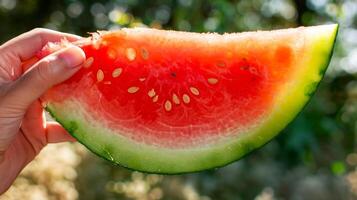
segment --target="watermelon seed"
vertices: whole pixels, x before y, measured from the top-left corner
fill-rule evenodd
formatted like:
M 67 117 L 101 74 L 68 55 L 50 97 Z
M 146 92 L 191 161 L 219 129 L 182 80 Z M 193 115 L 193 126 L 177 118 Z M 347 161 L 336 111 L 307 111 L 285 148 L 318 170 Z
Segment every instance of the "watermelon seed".
M 249 72 L 253 74 L 257 74 L 257 69 L 252 67 L 252 68 L 249 69 Z
M 175 72 L 171 72 L 171 76 L 175 78 L 176 77 L 176 73 Z
M 156 95 L 152 100 L 153 102 L 157 102 L 158 100 L 159 95 Z
M 88 57 L 90 58 L 86 59 L 83 65 L 84 68 L 88 68 L 93 64 L 94 58 L 92 57 Z
M 240 69 L 245 71 L 246 70 L 250 69 L 249 68 L 249 66 L 241 66 Z
M 190 87 L 190 90 L 192 94 L 198 96 L 199 94 L 199 90 L 198 89 L 194 87 Z
M 172 105 L 170 101 L 168 100 L 167 99 L 164 106 L 166 111 L 171 111 L 172 107 Z
M 127 91 L 129 91 L 127 92 L 132 94 L 135 93 L 139 90 L 139 87 L 133 86 L 131 87 L 129 87 Z
M 154 89 L 150 89 L 152 90 L 149 90 L 148 95 L 150 98 L 154 97 L 156 94 Z
M 143 48 L 141 49 L 142 57 L 144 60 L 147 60 L 149 56 L 149 52 L 145 49 Z
M 214 78 L 209 78 L 207 79 L 208 83 L 209 83 L 213 85 L 218 83 L 218 79 Z
M 226 66 L 225 63 L 220 61 L 220 62 L 217 63 L 217 66 L 220 67 L 225 67 Z
M 140 81 L 142 82 L 146 80 L 146 78 L 139 78 L 139 82 Z
M 135 60 L 136 56 L 136 53 L 134 49 L 132 48 L 127 48 L 126 51 L 126 56 L 129 61 L 131 61 Z
M 119 77 L 122 72 L 122 68 L 115 68 L 117 69 L 113 70 L 112 75 L 113 78 Z
M 176 104 L 180 104 L 180 101 L 177 95 L 174 93 L 172 96 L 172 101 Z
M 184 103 L 188 104 L 190 102 L 190 98 L 187 94 L 183 94 L 182 98 Z
M 104 79 L 104 73 L 100 68 L 97 72 L 97 81 L 100 82 Z
M 111 59 L 115 59 L 117 55 L 116 56 L 116 51 L 112 49 L 109 49 L 108 52 L 108 57 Z

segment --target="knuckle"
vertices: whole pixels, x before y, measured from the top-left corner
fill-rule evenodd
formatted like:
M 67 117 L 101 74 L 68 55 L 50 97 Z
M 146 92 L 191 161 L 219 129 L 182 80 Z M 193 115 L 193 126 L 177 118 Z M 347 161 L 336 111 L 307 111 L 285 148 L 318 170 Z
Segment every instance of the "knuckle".
M 44 28 L 35 28 L 33 29 L 29 32 L 37 33 L 37 34 L 46 32 L 46 29 Z
M 5 128 L 3 127 L 8 127 L 18 122 L 21 120 L 24 114 L 24 113 L 21 108 L 21 106 L 16 104 L 17 103 L 9 103 L 6 101 L 1 101 L 0 104 L 0 127 Z
M 46 42 L 45 37 L 49 32 L 49 30 L 44 28 L 36 28 L 32 29 L 29 33 L 32 35 L 35 35 L 35 38 L 41 43 L 44 45 Z
M 8 91 L 9 89 L 13 84 L 13 82 L 9 82 L 11 83 L 4 83 L 4 84 L 0 86 L 0 102 L 1 102 L 3 98 L 1 97 L 4 97 Z
M 12 83 L 8 83 L 3 85 L 0 87 L 0 111 L 1 113 L 1 108 L 4 108 L 8 103 L 7 96 L 8 98 L 8 92 L 13 88 L 14 84 Z

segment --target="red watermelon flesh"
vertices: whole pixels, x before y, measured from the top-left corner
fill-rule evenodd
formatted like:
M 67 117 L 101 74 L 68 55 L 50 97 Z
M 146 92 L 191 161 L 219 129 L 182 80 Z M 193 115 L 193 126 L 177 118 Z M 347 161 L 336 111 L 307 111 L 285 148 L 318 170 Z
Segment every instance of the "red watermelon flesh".
M 233 34 L 203 34 L 138 28 L 96 33 L 91 37 L 75 43 L 84 50 L 87 59 L 80 71 L 67 81 L 52 88 L 42 97 L 48 109 L 59 122 L 80 141 L 97 154 L 121 165 L 138 170 L 161 173 L 177 173 L 195 171 L 225 165 L 266 142 L 275 135 L 293 119 L 310 97 L 328 64 L 336 35 L 337 25 L 330 25 L 265 32 L 256 32 Z M 40 58 L 62 47 L 63 44 L 48 44 L 39 54 Z

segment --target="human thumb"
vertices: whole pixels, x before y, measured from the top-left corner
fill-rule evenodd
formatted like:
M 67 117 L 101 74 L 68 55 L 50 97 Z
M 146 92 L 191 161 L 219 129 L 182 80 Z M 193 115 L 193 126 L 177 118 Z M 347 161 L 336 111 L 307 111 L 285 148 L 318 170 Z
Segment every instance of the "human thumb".
M 51 87 L 67 79 L 79 70 L 81 65 L 85 59 L 85 55 L 82 49 L 76 46 L 70 46 L 47 56 L 35 64 L 21 77 L 17 80 L 5 96 L 6 99 L 2 99 L 9 105 L 13 105 L 13 107 L 19 108 L 25 111 L 30 104 L 35 100 L 39 98 L 43 93 Z

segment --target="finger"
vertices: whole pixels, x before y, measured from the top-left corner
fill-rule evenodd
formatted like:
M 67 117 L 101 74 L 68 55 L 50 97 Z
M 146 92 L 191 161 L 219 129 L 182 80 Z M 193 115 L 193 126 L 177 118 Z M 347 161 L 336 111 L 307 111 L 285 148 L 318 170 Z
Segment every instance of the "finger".
M 28 108 L 23 118 L 23 121 L 28 121 L 32 123 L 35 121 L 42 121 L 43 119 L 43 108 L 41 104 L 40 100 L 35 100 Z M 44 127 L 41 123 L 39 127 Z M 38 126 L 37 123 L 36 126 Z
M 47 122 L 46 129 L 47 137 L 47 143 L 52 143 L 67 142 L 67 141 L 71 142 L 75 142 L 77 140 L 71 136 L 61 125 L 55 122 Z
M 2 102 L 10 107 L 17 108 L 21 110 L 21 111 L 25 111 L 30 104 L 37 99 L 47 90 L 54 85 L 59 83 L 67 79 L 72 76 L 75 72 L 79 70 L 81 65 L 85 59 L 85 54 L 79 47 L 71 46 L 48 56 L 41 60 L 30 68 L 23 76 L 16 80 L 7 94 L 4 98 Z
M 4 44 L 0 48 L 1 53 L 5 52 L 10 54 L 21 59 L 22 62 L 32 57 L 39 51 L 43 48 L 43 46 L 50 42 L 60 41 L 61 39 L 65 38 L 70 41 L 76 41 L 82 37 L 76 35 L 65 33 L 55 31 L 41 28 L 37 28 L 30 31 L 12 39 Z
M 22 134 L 27 137 L 28 142 L 32 145 L 36 152 L 38 152 L 47 144 L 45 135 L 46 131 L 46 119 L 45 114 L 43 110 L 43 108 L 39 100 L 37 100 L 31 104 L 28 108 L 22 120 L 21 126 Z

